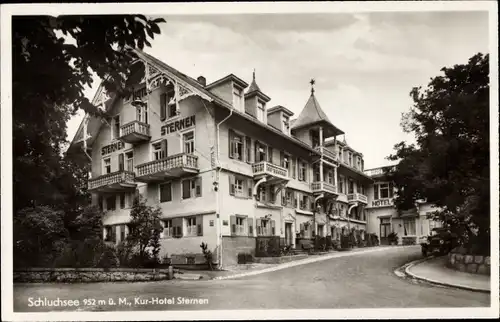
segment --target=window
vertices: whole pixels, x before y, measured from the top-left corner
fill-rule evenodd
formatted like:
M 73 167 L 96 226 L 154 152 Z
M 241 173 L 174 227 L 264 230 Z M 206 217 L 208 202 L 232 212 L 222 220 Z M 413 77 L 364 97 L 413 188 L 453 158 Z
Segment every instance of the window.
M 147 106 L 137 106 L 136 109 L 136 120 L 143 123 L 148 124 L 148 111 Z
M 357 169 L 361 170 L 362 169 L 361 164 L 361 158 L 359 156 L 356 158 L 357 162 Z
M 374 200 L 388 198 L 392 197 L 392 195 L 390 192 L 390 187 L 389 183 L 382 183 L 378 184 L 375 184 L 374 187 Z
M 239 234 L 244 234 L 245 232 L 245 226 L 244 221 L 245 223 L 245 218 L 241 217 L 236 217 L 236 233 Z
M 107 159 L 103 159 L 103 173 L 106 174 L 112 173 L 111 172 L 111 158 L 105 158 Z
M 281 152 L 282 159 L 281 164 L 282 167 L 286 169 L 290 169 L 290 157 L 289 155 L 284 153 L 285 152 Z
M 167 140 L 163 140 L 161 141 L 153 144 L 153 161 L 160 160 L 161 160 L 167 157 Z
M 354 193 L 354 183 L 353 181 L 349 179 L 348 184 L 348 193 L 350 194 Z
M 118 228 L 119 226 L 120 234 L 120 240 L 118 241 L 124 241 L 126 237 L 126 225 L 119 225 Z
M 412 236 L 416 235 L 416 231 L 415 218 L 411 218 L 409 219 L 405 219 L 403 220 L 404 230 L 404 236 Z
M 241 89 L 234 87 L 233 88 L 233 107 L 238 110 L 242 112 L 244 112 L 244 103 L 242 91 Z
M 285 192 L 284 190 L 281 191 L 284 191 L 283 196 L 282 204 L 285 206 L 293 206 L 293 198 L 292 193 L 294 193 L 290 190 L 288 188 Z
M 338 148 L 339 152 L 338 153 L 340 161 L 341 160 L 343 160 L 343 150 L 339 145 L 339 150 Z
M 255 162 L 258 162 L 267 161 L 267 146 L 261 143 L 256 141 L 255 144 Z
M 243 185 L 243 180 L 241 179 L 235 179 L 234 190 L 235 191 L 235 195 L 240 196 L 242 196 L 244 194 Z
M 244 137 L 235 133 L 233 133 L 235 132 L 230 130 L 230 152 L 229 157 L 232 158 L 242 161 L 243 161 L 243 157 L 244 147 L 243 149 L 244 141 Z
M 196 178 L 183 180 L 182 183 L 182 199 L 187 199 L 193 197 L 200 197 L 201 195 L 201 176 Z
M 344 178 L 343 176 L 339 176 L 339 192 L 341 193 L 345 193 L 344 190 Z
M 162 220 L 163 231 L 161 232 L 160 237 L 161 238 L 168 238 L 173 236 L 173 227 L 172 220 Z
M 120 136 L 120 115 L 118 115 L 113 118 L 112 139 L 118 139 Z
M 126 206 L 126 195 L 125 193 L 121 193 L 120 196 L 120 209 L 124 209 Z
M 159 185 L 160 199 L 160 203 L 172 201 L 172 186 L 171 182 L 167 182 L 169 183 L 163 183 Z
M 300 202 L 299 207 L 300 209 L 304 210 L 308 209 L 309 205 L 309 197 L 306 195 L 302 195 L 302 198 Z
M 259 201 L 264 202 L 266 201 L 267 187 L 262 185 L 259 185 L 258 189 L 257 187 L 257 192 L 256 199 Z
M 132 172 L 134 171 L 134 155 L 133 151 L 132 151 L 125 153 L 126 161 L 126 170 Z
M 245 177 L 241 176 L 229 175 L 230 195 L 236 196 L 239 197 L 243 197 L 252 198 L 252 180 L 250 179 L 246 179 Z
M 320 180 L 320 169 L 319 164 L 315 164 L 313 165 L 314 169 L 314 172 L 313 170 L 314 176 L 314 181 L 319 182 Z
M 258 101 L 257 104 L 257 119 L 262 122 L 265 122 L 265 108 L 264 104 L 260 101 Z
M 307 166 L 305 162 L 301 161 L 299 161 L 299 181 L 307 181 Z
M 245 139 L 246 151 L 246 160 L 249 164 L 251 161 L 251 139 L 250 137 L 246 137 Z
M 350 152 L 348 152 L 348 163 L 351 167 L 352 165 L 352 153 Z
M 257 219 L 257 235 L 260 236 L 271 236 L 275 234 L 275 231 L 274 220 L 264 219 Z
M 186 219 L 187 223 L 187 236 L 196 236 L 198 235 L 197 228 L 197 218 L 195 217 L 190 217 Z
M 170 118 L 177 116 L 177 110 L 175 102 L 175 91 L 174 86 L 170 84 L 167 89 L 166 92 L 161 94 L 160 99 L 160 117 L 161 121 L 165 120 L 167 117 Z
M 327 173 L 327 182 L 330 184 L 334 184 L 334 174 L 332 170 L 329 170 Z
M 105 226 L 105 241 L 114 242 L 116 242 L 116 226 L 114 225 L 112 226 Z
M 114 196 L 110 196 L 106 198 L 106 207 L 108 211 L 112 211 L 116 209 L 116 197 Z
M 189 154 L 194 154 L 195 148 L 194 135 L 194 131 L 190 131 L 188 132 L 183 134 L 183 152 Z

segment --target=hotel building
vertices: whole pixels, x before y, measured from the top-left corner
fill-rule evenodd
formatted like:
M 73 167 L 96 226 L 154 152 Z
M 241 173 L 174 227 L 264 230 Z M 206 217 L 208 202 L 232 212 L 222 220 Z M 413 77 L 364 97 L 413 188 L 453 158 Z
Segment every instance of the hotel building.
M 363 155 L 338 138 L 345 133 L 333 124 L 320 106 L 313 89 L 298 117 L 284 106 L 270 104 L 271 98 L 257 84 L 255 72 L 250 84 L 233 74 L 207 84 L 205 78 L 192 79 L 146 53 L 136 51 L 139 58 L 132 66 L 133 72 L 129 80 L 135 91 L 128 97 L 122 97 L 99 88 L 93 101 L 111 115 L 108 119 L 86 116 L 72 141 L 71 149 L 83 149 L 92 160 L 91 178 L 88 183 L 93 202 L 103 209 L 103 240 L 116 244 L 125 239 L 129 231 L 130 211 L 135 195 L 141 194 L 150 205 L 159 206 L 162 212 L 161 256 L 168 254 L 174 263 L 183 264 L 203 263 L 200 246 L 204 241 L 214 253 L 215 261 L 224 265 L 236 263 L 238 252 L 255 252 L 256 236 L 280 236 L 282 243 L 296 247 L 311 242 L 313 235 L 337 237 L 351 229 L 380 233 L 383 219 L 378 212 L 387 210 L 375 205 L 386 190 L 378 186 L 378 194 L 373 197 L 374 177 L 364 171 Z

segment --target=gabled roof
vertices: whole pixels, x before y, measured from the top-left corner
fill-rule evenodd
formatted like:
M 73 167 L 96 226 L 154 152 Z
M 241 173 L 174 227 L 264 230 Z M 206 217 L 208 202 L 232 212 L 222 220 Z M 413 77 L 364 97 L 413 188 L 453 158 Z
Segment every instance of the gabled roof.
M 232 73 L 226 76 L 207 85 L 206 88 L 209 89 L 230 80 L 234 81 L 236 84 L 243 88 L 246 88 L 248 85 L 248 83 L 247 83 L 233 74 Z
M 283 106 L 279 105 L 272 107 L 268 109 L 267 110 L 267 114 L 271 114 L 279 111 L 283 111 L 284 114 L 288 116 L 293 116 L 294 114 L 293 112 Z
M 245 97 L 251 97 L 255 95 L 259 96 L 260 98 L 266 102 L 270 101 L 271 98 L 264 94 L 260 89 L 256 82 L 255 75 L 255 69 L 253 72 L 253 77 L 252 82 L 247 90 Z

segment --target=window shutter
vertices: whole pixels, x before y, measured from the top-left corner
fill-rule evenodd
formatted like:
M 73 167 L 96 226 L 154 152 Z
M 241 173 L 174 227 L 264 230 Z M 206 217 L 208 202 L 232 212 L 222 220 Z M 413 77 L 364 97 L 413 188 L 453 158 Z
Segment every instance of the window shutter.
M 273 151 L 272 147 L 268 147 L 268 161 L 269 163 L 273 163 Z
M 246 137 L 246 152 L 245 150 L 246 156 L 246 161 L 247 163 L 251 163 L 252 161 L 252 146 L 251 139 L 250 137 Z
M 163 121 L 166 119 L 167 98 L 167 95 L 168 94 L 164 93 L 160 95 L 160 120 Z
M 304 235 L 305 230 L 304 223 L 301 223 L 300 226 L 300 231 L 301 237 L 305 237 L 305 233 Z
M 284 152 L 282 151 L 280 151 L 280 166 L 284 167 Z
M 375 200 L 379 199 L 379 193 L 378 189 L 379 187 L 378 185 L 374 185 L 374 198 Z
M 233 174 L 229 174 L 228 176 L 229 180 L 229 185 L 230 195 L 235 195 L 235 176 Z
M 183 181 L 182 182 L 182 198 L 185 199 L 190 198 L 190 186 L 191 180 L 185 180 Z
M 168 154 L 168 144 L 166 139 L 165 139 L 161 141 L 161 148 L 162 154 L 162 158 L 166 158 Z
M 247 218 L 248 228 L 248 235 L 252 237 L 254 236 L 253 231 L 253 227 L 254 219 L 252 218 Z
M 203 236 L 203 216 L 198 216 L 197 219 L 198 224 L 197 227 L 197 235 L 199 236 Z
M 229 130 L 229 158 L 234 158 L 234 131 L 230 129 Z
M 248 179 L 247 181 L 248 197 L 248 198 L 252 199 L 253 195 L 253 181 L 252 179 Z
M 282 189 L 281 193 L 282 201 L 282 205 L 285 206 L 286 204 L 286 190 L 284 189 Z
M 140 194 L 138 189 L 135 189 L 133 198 L 134 198 L 133 204 L 135 204 L 135 203 L 137 199 L 137 203 L 138 202 L 140 198 Z
M 256 221 L 257 231 L 257 236 L 261 235 L 262 234 L 261 219 L 257 219 Z
M 122 153 L 118 155 L 119 167 L 119 171 L 124 171 L 124 154 Z
M 275 220 L 271 220 L 271 235 L 274 236 L 276 235 Z
M 233 216 L 230 216 L 231 235 L 236 235 L 236 216 L 232 215 Z
M 254 163 L 256 163 L 260 161 L 259 157 L 259 153 L 258 151 L 260 144 L 256 139 L 254 146 Z
M 294 156 L 291 161 L 292 167 L 292 175 L 293 179 L 296 179 L 296 160 Z
M 391 181 L 391 183 L 389 183 L 389 197 L 392 198 L 393 196 L 394 185 Z
M 195 191 L 195 193 L 196 197 L 201 197 L 202 195 L 202 179 L 203 178 L 200 177 L 196 178 Z
M 241 153 L 242 151 L 241 161 L 245 162 L 247 161 L 246 158 L 247 158 L 246 153 L 246 149 L 247 139 L 246 141 L 247 137 L 246 136 L 242 136 L 242 149 Z

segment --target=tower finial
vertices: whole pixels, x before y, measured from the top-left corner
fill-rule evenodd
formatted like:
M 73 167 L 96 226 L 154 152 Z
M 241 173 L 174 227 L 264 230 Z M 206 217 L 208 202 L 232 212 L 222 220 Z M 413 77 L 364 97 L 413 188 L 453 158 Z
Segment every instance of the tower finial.
M 315 80 L 316 79 L 312 78 L 309 83 L 311 84 L 311 94 L 313 94 L 315 90 L 314 91 Z
M 253 70 L 253 81 L 255 81 L 255 67 Z

